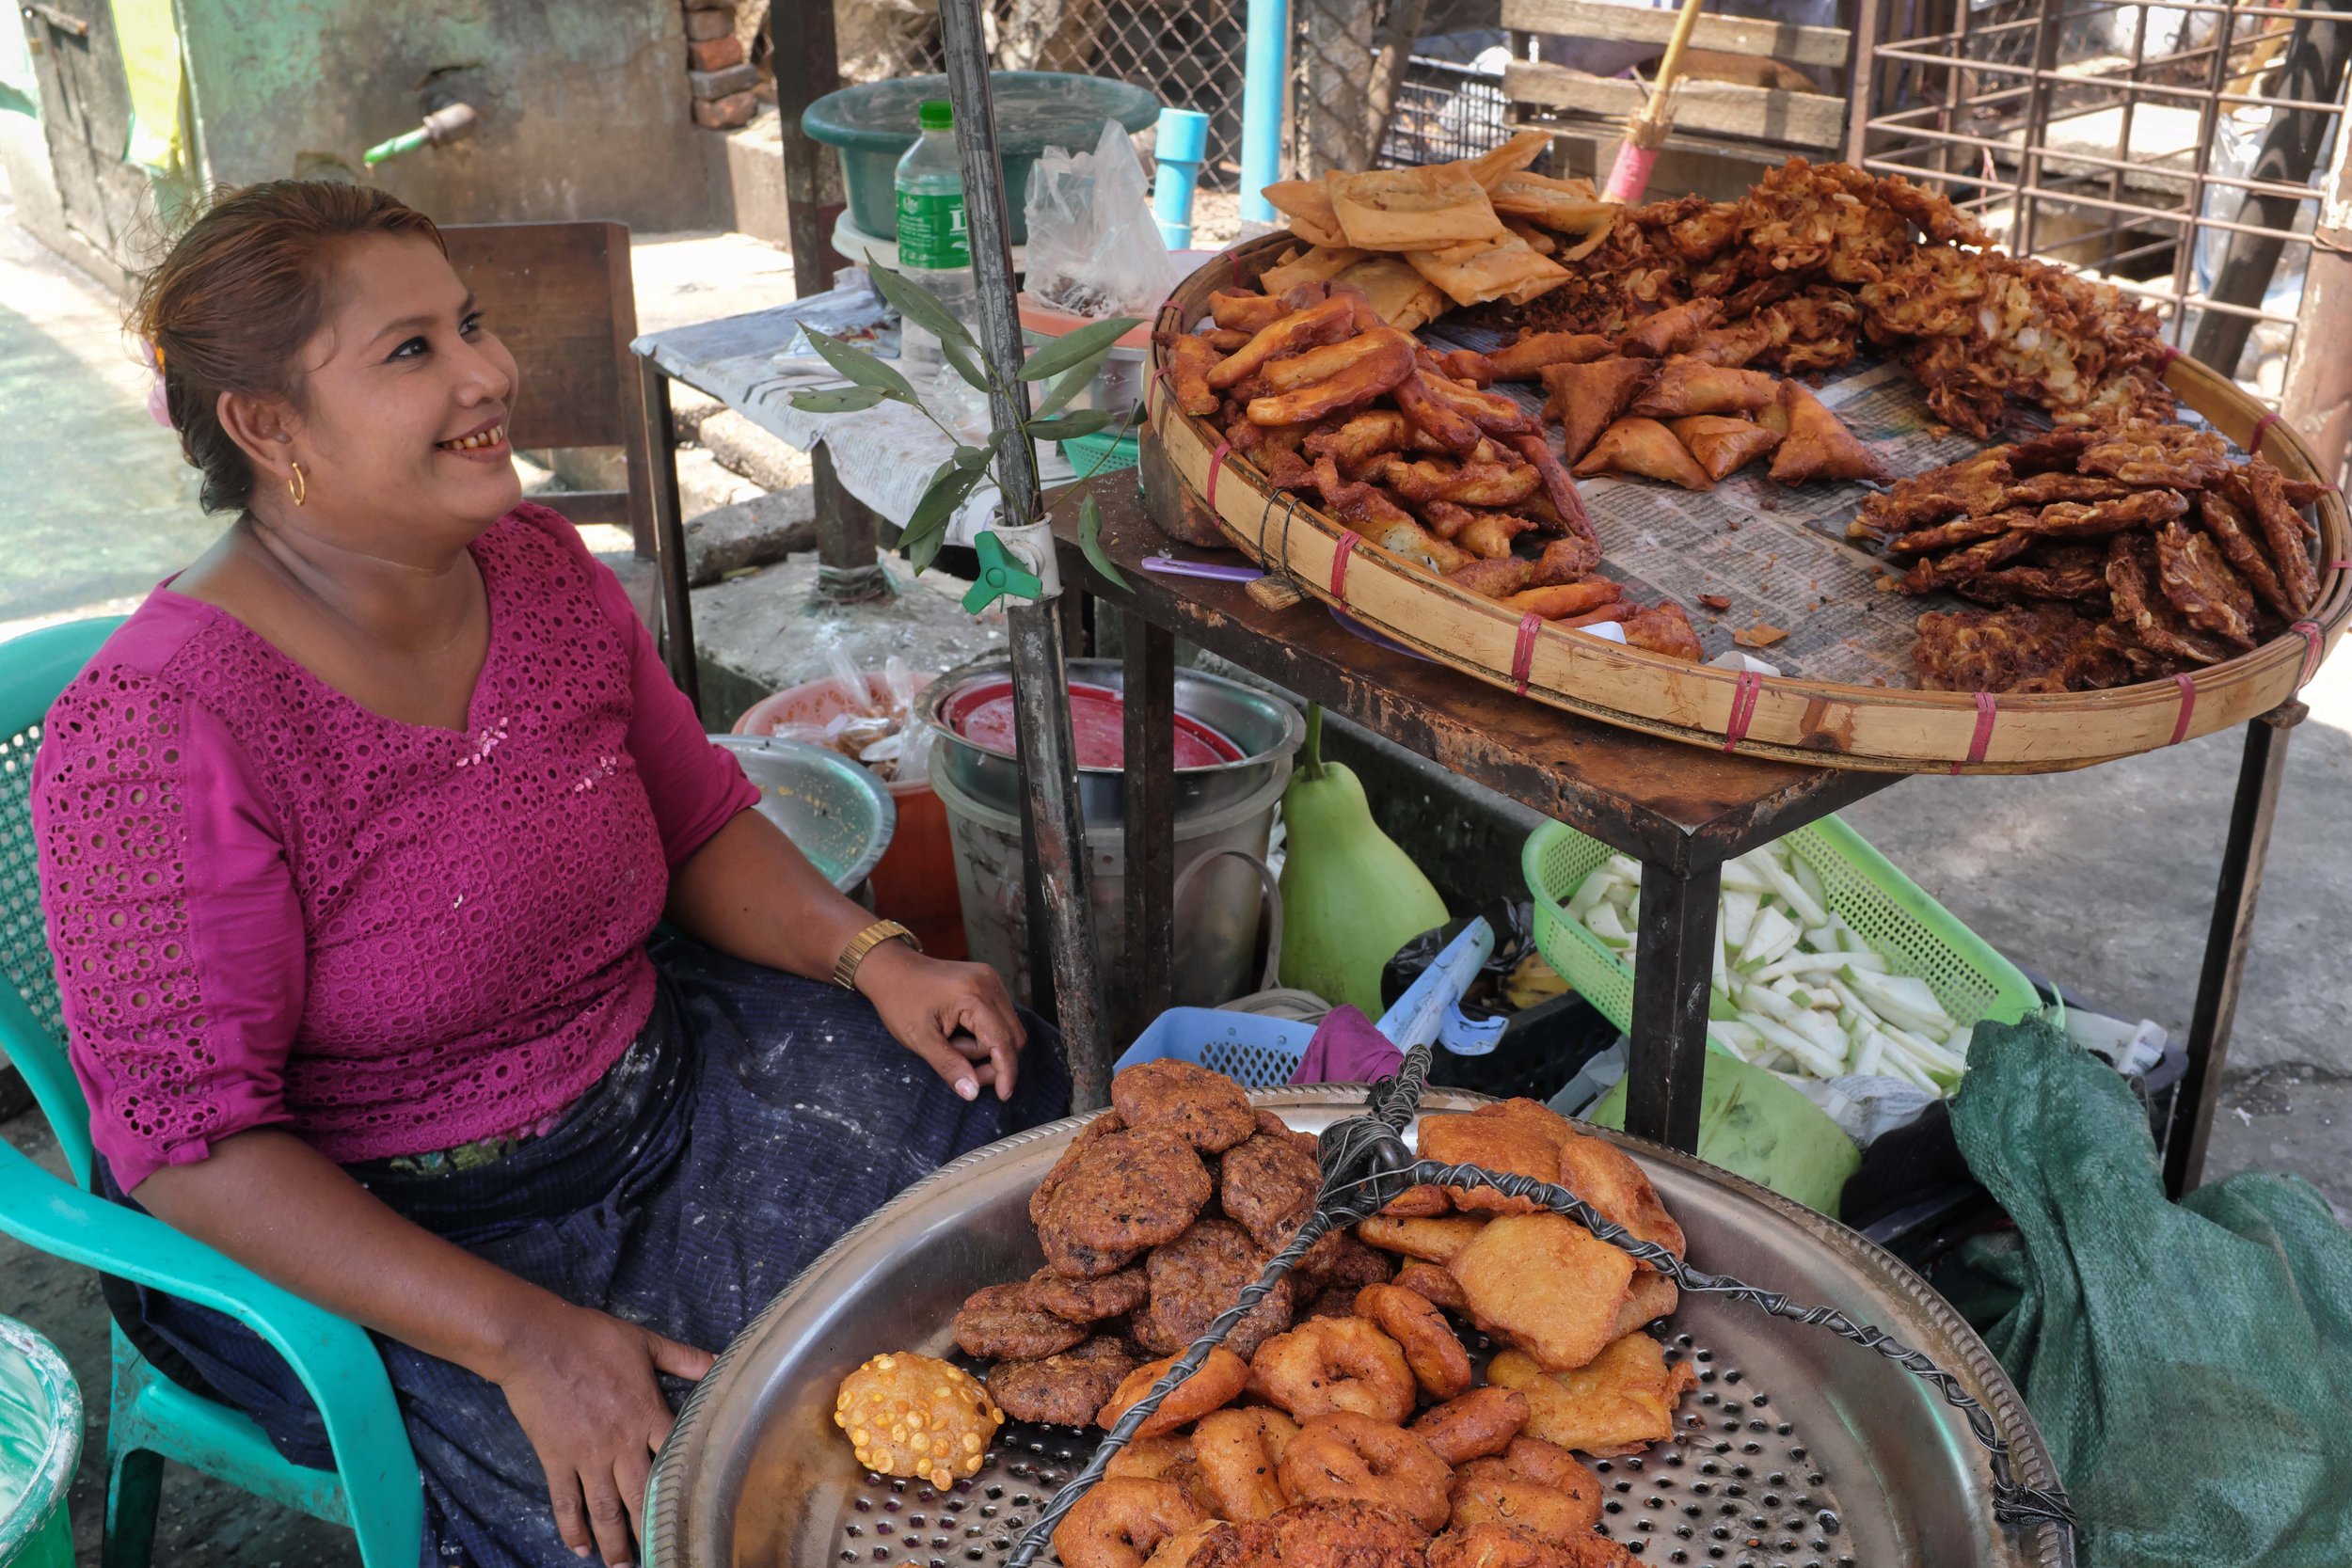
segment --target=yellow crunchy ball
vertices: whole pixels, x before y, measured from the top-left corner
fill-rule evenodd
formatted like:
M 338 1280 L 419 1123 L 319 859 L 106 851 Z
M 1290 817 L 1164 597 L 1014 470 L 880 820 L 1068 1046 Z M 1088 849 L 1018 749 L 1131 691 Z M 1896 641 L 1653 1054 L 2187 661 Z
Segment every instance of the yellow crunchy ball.
M 950 1363 L 911 1353 L 877 1354 L 844 1380 L 837 1394 L 834 1422 L 850 1438 L 859 1462 L 874 1473 L 924 1479 L 942 1490 L 977 1472 L 993 1434 L 1005 1418 L 977 1380 Z

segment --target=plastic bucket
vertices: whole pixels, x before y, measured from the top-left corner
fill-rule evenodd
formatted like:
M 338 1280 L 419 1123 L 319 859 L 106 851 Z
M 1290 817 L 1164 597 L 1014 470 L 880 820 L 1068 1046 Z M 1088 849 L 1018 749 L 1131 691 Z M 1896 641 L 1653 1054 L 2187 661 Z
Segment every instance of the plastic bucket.
M 968 951 L 946 811 L 928 782 L 885 784 L 897 810 L 897 823 L 889 846 L 867 878 L 876 913 L 907 926 L 928 955 L 961 960 Z M 780 690 L 748 708 L 732 725 L 737 735 L 769 735 L 780 724 L 822 723 L 852 705 L 839 682 L 830 677 Z M 865 673 L 873 701 L 885 701 L 889 690 L 882 673 L 868 671 Z M 937 678 L 934 673 L 914 673 L 918 692 Z
M 946 809 L 969 955 L 995 968 L 1019 999 L 1031 999 L 1021 820 L 967 793 L 939 769 L 935 741 L 933 784 Z M 1223 856 L 1182 886 L 1175 905 L 1174 1001 L 1178 1006 L 1213 1006 L 1255 989 L 1254 963 L 1264 892 L 1256 870 L 1239 856 Z M 1179 814 L 1174 825 L 1174 875 L 1181 880 L 1191 864 L 1221 850 L 1235 849 L 1263 861 L 1291 766 L 1285 754 L 1260 787 L 1245 798 L 1213 809 Z M 1124 957 L 1124 836 L 1121 823 L 1089 823 L 1085 832 L 1089 872 L 1089 911 L 1101 973 L 1115 976 Z
M 0 1317 L 0 1568 L 73 1568 L 74 1552 L 66 1496 L 79 1459 L 83 1418 L 80 1393 L 63 1359 L 46 1339 L 12 1319 Z

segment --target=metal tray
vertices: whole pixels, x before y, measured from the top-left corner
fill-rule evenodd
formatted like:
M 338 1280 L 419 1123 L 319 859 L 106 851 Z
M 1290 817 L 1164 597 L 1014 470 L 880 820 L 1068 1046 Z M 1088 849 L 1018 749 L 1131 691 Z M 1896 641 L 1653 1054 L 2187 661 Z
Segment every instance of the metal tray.
M 1024 1277 L 1041 1264 L 1025 1200 L 1084 1118 L 1066 1119 L 977 1151 L 909 1189 L 823 1254 L 736 1339 L 691 1398 L 650 1478 L 644 1560 L 652 1568 L 992 1568 L 1089 1454 L 1097 1433 L 1008 1424 L 981 1473 L 944 1496 L 920 1481 L 873 1479 L 859 1467 L 830 1418 L 837 1383 L 871 1354 L 892 1349 L 953 1355 L 946 1325 L 962 1298 L 978 1285 Z M 1671 1354 L 1696 1361 L 1701 1381 L 1677 1410 L 1678 1435 L 1637 1458 L 1595 1464 L 1610 1492 L 1601 1527 L 1656 1568 L 2072 1567 L 2073 1538 L 2056 1525 L 2011 1532 L 1993 1520 L 1990 1465 L 1960 1418 L 1928 1386 L 1856 1345 L 1722 1299 L 1686 1297 L 1664 1334 Z M 2021 1400 L 1975 1333 L 1911 1271 L 1857 1234 L 1755 1185 L 1663 1148 L 1607 1133 L 1635 1155 L 1687 1233 L 1692 1263 L 1875 1323 L 1959 1375 L 2011 1444 L 2020 1481 L 2055 1486 L 2055 1469 Z M 1250 1099 L 1310 1132 L 1361 1109 L 1361 1086 L 1322 1085 L 1253 1092 Z M 1422 1101 L 1430 1110 L 1467 1110 L 1485 1097 L 1431 1088 Z

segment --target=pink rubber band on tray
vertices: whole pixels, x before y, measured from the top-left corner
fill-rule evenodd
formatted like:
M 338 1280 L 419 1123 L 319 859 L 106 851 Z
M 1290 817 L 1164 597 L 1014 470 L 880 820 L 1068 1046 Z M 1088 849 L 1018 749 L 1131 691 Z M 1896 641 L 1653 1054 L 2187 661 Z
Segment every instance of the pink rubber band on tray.
M 1974 694 L 1978 714 L 1978 719 L 1965 762 L 1952 763 L 1950 771 L 1957 776 L 1964 767 L 1982 763 L 1986 754 L 1992 735 L 1996 710 L 1995 699 L 1992 693 L 1980 691 Z
M 1237 290 L 1244 286 L 1239 258 L 1236 250 L 1229 249 L 1226 253 L 1233 285 Z
M 1524 696 L 1527 691 L 1535 642 L 1543 623 L 1543 617 L 1532 611 L 1524 615 L 1519 623 L 1513 658 L 1512 673 L 1517 694 Z
M 1172 398 L 1172 365 L 1164 364 L 1152 373 L 1151 380 L 1153 386 L 1168 393 L 1168 397 Z
M 2182 696 L 2175 726 L 2168 745 L 2177 745 L 2185 739 L 2188 733 L 2196 701 L 2196 689 L 2193 675 L 2189 673 L 2181 673 L 2173 677 Z
M 1735 752 L 1737 746 L 1745 736 L 1753 717 L 1761 688 L 1762 676 L 1759 672 L 1744 671 L 1739 673 L 1730 714 L 1727 721 L 1724 750 L 1727 752 Z
M 2182 350 L 2172 345 L 2160 342 L 2156 346 L 2160 357 L 2159 361 L 2160 367 L 2169 369 L 2172 362 L 2182 356 Z
M 1330 581 L 1330 588 L 1333 597 L 1344 603 L 1343 584 L 1347 566 L 1351 554 L 1360 540 L 1359 533 L 1351 530 L 1343 532 L 1337 540 Z
M 2324 642 L 2322 631 L 2316 622 L 2306 619 L 2295 622 L 2290 628 L 2303 637 L 2307 643 L 2307 653 L 2296 685 L 2297 691 L 2309 682 L 2315 673 L 2324 652 Z
M 2260 456 L 2261 445 L 2267 429 L 2272 425 L 2280 422 L 2281 415 L 2274 410 L 2263 414 L 2256 422 L 2247 446 L 2249 453 Z
M 2352 560 L 2338 560 L 2327 562 L 2326 569 L 2331 571 L 2352 572 Z
M 1212 461 L 1205 492 L 1206 505 L 1215 510 L 1218 481 L 1224 466 L 1224 461 L 1232 450 L 1230 442 L 1220 441 L 1212 454 Z
M 1638 203 L 1645 192 L 1659 153 L 1658 150 L 1638 148 L 1627 140 L 1621 143 L 1609 178 L 1604 200 L 1618 203 Z

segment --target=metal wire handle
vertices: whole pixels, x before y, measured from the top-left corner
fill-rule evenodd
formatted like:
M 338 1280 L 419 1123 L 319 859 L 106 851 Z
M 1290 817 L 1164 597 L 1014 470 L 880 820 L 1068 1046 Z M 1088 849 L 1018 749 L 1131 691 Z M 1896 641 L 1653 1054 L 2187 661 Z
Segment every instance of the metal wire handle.
M 1371 1216 L 1414 1185 L 1494 1188 L 1507 1196 L 1530 1199 L 1577 1222 L 1597 1238 L 1658 1270 L 1683 1291 L 1727 1296 L 1796 1323 L 1821 1327 L 1878 1354 L 1935 1387 L 1990 1455 L 1995 1520 L 2018 1528 L 2051 1522 L 2074 1530 L 2078 1522 L 2062 1488 L 2027 1488 L 2014 1480 L 2010 1449 L 1989 1414 L 1958 1380 L 1925 1354 L 1835 1308 L 1799 1306 L 1784 1295 L 1733 1278 L 1693 1270 L 1665 1247 L 1641 1239 L 1606 1219 L 1568 1189 L 1526 1176 L 1417 1160 L 1401 1137 L 1419 1106 L 1433 1056 L 1424 1043 L 1407 1052 L 1396 1074 L 1374 1082 L 1366 1095 L 1367 1115 L 1336 1122 L 1317 1138 L 1324 1181 L 1312 1214 L 1229 1308 L 1215 1318 L 1145 1396 L 1122 1414 L 1085 1467 L 1058 1492 L 1019 1542 L 1007 1568 L 1027 1568 L 1050 1541 L 1054 1528 L 1102 1477 L 1110 1461 L 1173 1390 L 1190 1378 L 1234 1327 L 1326 1233 Z

